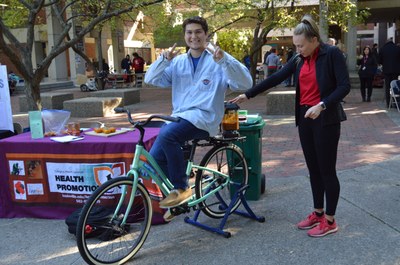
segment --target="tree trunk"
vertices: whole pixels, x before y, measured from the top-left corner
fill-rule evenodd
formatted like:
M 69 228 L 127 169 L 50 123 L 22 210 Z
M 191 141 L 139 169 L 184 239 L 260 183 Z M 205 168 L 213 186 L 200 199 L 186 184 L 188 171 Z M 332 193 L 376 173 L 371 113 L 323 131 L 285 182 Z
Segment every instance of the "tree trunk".
M 102 29 L 99 29 L 98 32 L 97 48 L 98 58 L 98 71 L 101 72 L 103 71 L 103 64 L 102 47 Z M 103 80 L 97 79 L 98 88 L 101 90 L 104 90 L 104 85 L 102 81 Z M 100 76 L 97 74 L 97 70 L 96 72 L 96 76 Z
M 40 82 L 37 84 L 34 83 L 29 80 L 25 80 L 25 94 L 27 99 L 28 109 L 29 110 L 42 110 L 41 98 L 40 93 Z
M 253 85 L 256 85 L 257 66 L 258 58 L 258 52 L 256 51 L 250 55 L 251 61 L 251 66 L 250 71 L 253 81 Z

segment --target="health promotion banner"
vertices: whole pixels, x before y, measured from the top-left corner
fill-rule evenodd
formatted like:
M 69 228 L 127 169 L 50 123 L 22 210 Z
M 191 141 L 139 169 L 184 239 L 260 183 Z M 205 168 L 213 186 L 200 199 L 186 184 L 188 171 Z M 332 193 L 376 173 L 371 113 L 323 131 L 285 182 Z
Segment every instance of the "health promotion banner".
M 11 102 L 8 83 L 7 69 L 5 65 L 0 65 L 0 130 L 7 130 L 14 131 L 13 126 L 12 113 L 11 106 Z

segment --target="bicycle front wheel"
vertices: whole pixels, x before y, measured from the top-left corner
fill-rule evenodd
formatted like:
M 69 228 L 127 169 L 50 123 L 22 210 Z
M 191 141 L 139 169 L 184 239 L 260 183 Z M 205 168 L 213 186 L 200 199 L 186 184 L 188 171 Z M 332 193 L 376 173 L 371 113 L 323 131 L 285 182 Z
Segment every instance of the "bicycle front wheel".
M 239 207 L 241 201 L 237 198 L 232 202 L 235 191 L 244 185 L 248 185 L 248 172 L 247 163 L 241 150 L 237 145 L 230 145 L 213 147 L 204 157 L 199 166 L 218 171 L 226 176 L 204 169 L 200 169 L 197 171 L 195 183 L 195 190 L 197 198 L 201 198 L 208 195 L 209 197 L 199 203 L 199 206 L 206 215 L 213 218 L 223 218 L 230 204 L 232 203 L 231 213 Z M 219 188 L 221 189 L 213 194 L 208 194 Z
M 133 182 L 131 178 L 125 177 L 120 177 L 108 181 L 98 188 L 91 196 L 83 208 L 77 224 L 77 233 L 76 231 L 78 249 L 83 259 L 89 264 L 97 265 L 104 264 L 123 264 L 134 256 L 139 250 L 145 241 L 150 229 L 152 217 L 152 209 L 151 200 L 147 190 L 141 183 L 138 183 L 134 201 L 129 209 L 128 203 L 131 196 Z M 93 218 L 98 215 L 99 209 L 104 213 L 102 218 Z M 127 214 L 126 223 L 122 221 Z

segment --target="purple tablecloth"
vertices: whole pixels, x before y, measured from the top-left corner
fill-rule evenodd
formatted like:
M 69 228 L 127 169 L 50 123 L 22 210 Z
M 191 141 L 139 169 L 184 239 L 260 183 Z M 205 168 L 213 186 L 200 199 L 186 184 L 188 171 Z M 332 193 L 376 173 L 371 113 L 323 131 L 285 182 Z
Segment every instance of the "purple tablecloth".
M 81 206 L 87 196 L 97 184 L 101 184 L 104 179 L 100 170 L 110 171 L 115 176 L 124 174 L 128 171 L 139 136 L 138 130 L 108 137 L 84 135 L 84 140 L 66 143 L 53 142 L 49 137 L 41 139 L 31 139 L 30 133 L 26 133 L 0 140 L 0 218 L 26 217 L 63 219 L 75 209 Z M 145 146 L 148 151 L 158 135 L 159 128 L 148 128 L 144 138 Z M 86 177 L 96 170 L 101 173 L 94 173 L 95 177 Z

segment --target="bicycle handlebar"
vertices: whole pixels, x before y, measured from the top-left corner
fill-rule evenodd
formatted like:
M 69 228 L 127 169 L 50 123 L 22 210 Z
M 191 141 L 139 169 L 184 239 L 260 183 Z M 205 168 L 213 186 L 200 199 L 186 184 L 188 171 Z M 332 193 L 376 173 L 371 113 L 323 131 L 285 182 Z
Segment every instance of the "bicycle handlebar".
M 127 113 L 128 119 L 130 123 L 136 127 L 137 125 L 142 126 L 144 126 L 150 122 L 151 120 L 156 118 L 159 119 L 167 121 L 175 122 L 179 121 L 179 118 L 170 116 L 160 115 L 151 115 L 146 121 L 142 122 L 141 121 L 135 122 L 132 118 L 131 114 L 129 110 L 122 107 L 118 107 L 113 110 L 117 113 Z

